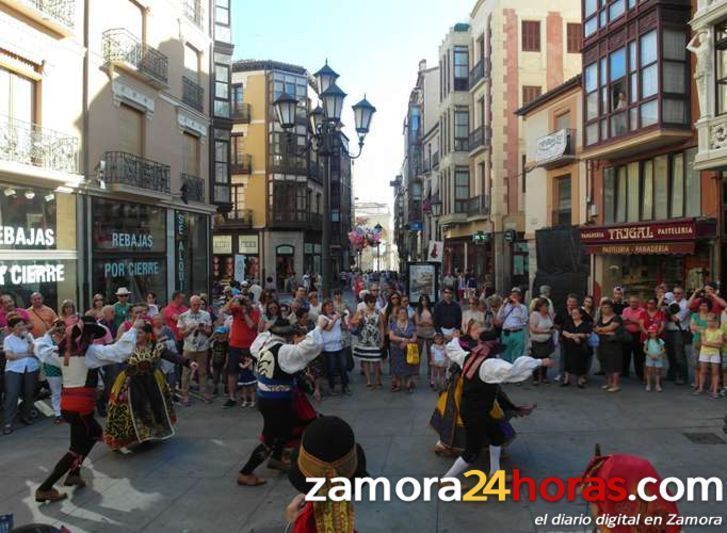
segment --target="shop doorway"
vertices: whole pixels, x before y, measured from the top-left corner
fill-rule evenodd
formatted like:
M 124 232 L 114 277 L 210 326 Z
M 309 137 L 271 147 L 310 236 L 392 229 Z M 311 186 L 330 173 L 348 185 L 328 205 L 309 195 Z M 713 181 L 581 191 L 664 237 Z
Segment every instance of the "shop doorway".
M 290 245 L 281 245 L 276 247 L 276 279 L 278 290 L 285 292 L 290 292 L 294 289 L 292 285 L 296 275 L 294 266 L 295 248 Z

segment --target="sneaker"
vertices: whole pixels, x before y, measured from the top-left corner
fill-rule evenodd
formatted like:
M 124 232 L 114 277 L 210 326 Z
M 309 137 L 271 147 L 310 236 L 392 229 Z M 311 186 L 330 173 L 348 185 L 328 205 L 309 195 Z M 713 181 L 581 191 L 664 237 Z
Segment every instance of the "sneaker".
M 248 401 L 244 401 L 241 403 L 241 407 L 244 408 L 248 407 L 249 404 Z
M 251 408 L 255 408 L 256 406 L 256 402 L 254 401 L 249 401 L 248 403 L 248 407 Z
M 662 392 L 663 388 L 659 385 L 656 386 L 656 391 L 658 392 Z
M 223 405 L 224 408 L 228 408 L 236 406 L 236 401 L 228 398 L 226 402 Z
M 645 388 L 646 392 L 651 392 L 651 390 L 652 390 L 650 385 L 647 385 Z

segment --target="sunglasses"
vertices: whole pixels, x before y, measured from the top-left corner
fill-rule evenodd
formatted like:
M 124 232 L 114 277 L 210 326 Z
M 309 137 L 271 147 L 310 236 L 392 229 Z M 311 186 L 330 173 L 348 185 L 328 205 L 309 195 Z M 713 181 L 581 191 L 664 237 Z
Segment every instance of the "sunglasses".
M 119 295 L 116 297 L 121 298 L 128 298 L 128 295 Z

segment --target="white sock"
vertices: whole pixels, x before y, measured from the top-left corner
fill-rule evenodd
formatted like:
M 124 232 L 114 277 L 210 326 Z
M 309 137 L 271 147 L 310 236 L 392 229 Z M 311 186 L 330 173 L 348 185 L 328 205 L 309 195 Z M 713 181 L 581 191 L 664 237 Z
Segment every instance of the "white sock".
M 489 474 L 491 475 L 501 469 L 500 465 L 500 461 L 501 451 L 502 450 L 501 446 L 497 446 L 489 445 L 490 465 L 490 469 Z
M 452 477 L 456 477 L 467 469 L 469 468 L 470 464 L 465 461 L 462 457 L 458 457 L 452 466 L 448 471 L 443 477 L 446 478 Z

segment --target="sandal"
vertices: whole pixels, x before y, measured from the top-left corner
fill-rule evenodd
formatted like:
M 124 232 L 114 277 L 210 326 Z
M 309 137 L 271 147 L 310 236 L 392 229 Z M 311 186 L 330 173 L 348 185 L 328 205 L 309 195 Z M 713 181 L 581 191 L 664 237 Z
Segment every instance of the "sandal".
M 390 389 L 390 392 L 397 392 L 401 391 L 401 388 L 399 386 L 393 385 L 392 385 Z
M 370 390 L 374 388 L 374 385 L 370 383 L 366 383 L 365 387 Z
M 252 487 L 259 486 L 263 485 L 267 483 L 267 481 L 258 477 L 253 474 L 249 475 L 239 474 L 237 480 L 237 484 L 240 486 L 248 486 Z

